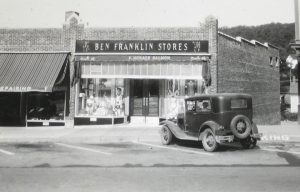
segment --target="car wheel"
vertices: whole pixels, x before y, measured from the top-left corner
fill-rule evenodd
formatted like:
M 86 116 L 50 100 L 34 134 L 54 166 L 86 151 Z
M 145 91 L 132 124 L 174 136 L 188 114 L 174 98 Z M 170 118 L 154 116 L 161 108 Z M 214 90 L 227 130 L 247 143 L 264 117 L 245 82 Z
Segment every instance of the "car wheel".
M 240 142 L 243 148 L 246 149 L 251 149 L 255 147 L 257 143 L 257 139 L 250 137 L 248 137 L 245 139 L 240 140 Z
M 203 133 L 202 144 L 205 151 L 212 152 L 217 150 L 219 144 L 217 142 L 214 134 L 212 130 L 210 129 L 205 129 Z
M 245 138 L 249 137 L 251 130 L 251 123 L 249 119 L 246 116 L 242 115 L 236 115 L 232 120 L 230 124 L 230 128 L 232 132 L 237 138 L 242 139 L 247 139 Z
M 173 138 L 173 135 L 169 128 L 167 126 L 163 126 L 161 129 L 160 133 L 161 137 L 161 140 L 162 144 L 167 145 L 171 143 Z

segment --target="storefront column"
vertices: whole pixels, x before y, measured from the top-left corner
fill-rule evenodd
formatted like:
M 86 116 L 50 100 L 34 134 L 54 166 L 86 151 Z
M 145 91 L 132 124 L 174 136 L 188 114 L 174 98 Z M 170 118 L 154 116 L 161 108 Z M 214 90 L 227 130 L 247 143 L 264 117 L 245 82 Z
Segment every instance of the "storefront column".
M 70 75 L 66 76 L 69 78 L 67 84 L 68 89 L 67 89 L 66 93 L 65 102 L 66 102 L 65 109 L 65 118 L 64 116 L 65 122 L 65 128 L 74 128 L 75 109 L 75 97 L 76 87 L 74 84 L 72 87 L 71 83 L 73 79 L 74 71 L 74 66 L 75 64 L 74 59 L 74 55 L 70 54 L 68 60 L 69 58 L 68 69 L 68 74 Z
M 19 120 L 22 125 L 24 125 L 24 122 L 26 125 L 26 98 L 25 100 L 26 96 L 25 93 L 21 92 L 20 95 L 20 101 L 19 116 L 20 119 Z

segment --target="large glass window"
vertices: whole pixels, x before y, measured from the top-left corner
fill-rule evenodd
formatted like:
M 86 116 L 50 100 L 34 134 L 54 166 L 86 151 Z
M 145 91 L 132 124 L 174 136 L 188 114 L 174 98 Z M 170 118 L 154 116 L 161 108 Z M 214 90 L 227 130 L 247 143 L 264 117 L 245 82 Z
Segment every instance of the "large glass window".
M 163 103 L 163 109 L 161 115 L 167 118 L 170 118 L 175 117 L 180 113 L 184 113 L 184 98 L 185 98 L 198 95 L 204 93 L 205 86 L 204 85 L 204 81 L 202 80 L 185 80 L 175 79 L 171 79 L 169 80 L 165 80 L 165 97 Z
M 93 79 L 81 79 L 77 93 L 77 101 L 76 112 L 77 116 L 124 116 L 125 112 L 125 104 L 124 99 L 125 87 L 125 83 L 124 79 L 106 79 L 97 78 Z
M 29 120 L 64 120 L 65 108 L 65 92 L 55 92 L 51 93 L 29 93 L 28 95 L 27 118 Z

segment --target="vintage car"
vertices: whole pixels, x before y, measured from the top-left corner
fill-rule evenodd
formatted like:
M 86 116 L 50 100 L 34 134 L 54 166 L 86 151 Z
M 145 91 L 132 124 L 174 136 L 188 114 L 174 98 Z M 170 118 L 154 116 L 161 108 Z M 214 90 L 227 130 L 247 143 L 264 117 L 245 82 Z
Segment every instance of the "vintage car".
M 160 132 L 161 140 L 164 145 L 170 144 L 174 138 L 182 140 L 187 140 L 202 141 L 203 149 L 210 152 L 216 151 L 220 144 L 228 142 L 240 142 L 244 148 L 253 148 L 262 135 L 258 133 L 257 125 L 252 120 L 253 113 L 252 106 L 252 96 L 247 94 L 225 93 L 223 94 L 204 95 L 187 98 L 185 100 L 185 110 L 184 114 L 178 114 L 177 118 L 170 119 L 160 122 L 161 128 Z

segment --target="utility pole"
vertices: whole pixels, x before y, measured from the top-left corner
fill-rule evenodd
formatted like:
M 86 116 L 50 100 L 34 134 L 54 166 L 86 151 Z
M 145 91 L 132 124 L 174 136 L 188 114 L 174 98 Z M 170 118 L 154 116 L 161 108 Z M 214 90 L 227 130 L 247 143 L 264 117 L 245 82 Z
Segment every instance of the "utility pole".
M 295 42 L 290 44 L 290 47 L 294 49 L 296 51 L 296 55 L 298 63 L 296 67 L 297 68 L 297 72 L 298 78 L 297 76 L 298 82 L 298 124 L 300 124 L 300 85 L 299 83 L 300 69 L 299 65 L 300 61 L 300 14 L 299 16 L 300 8 L 300 1 L 298 0 L 294 0 L 295 14 Z

